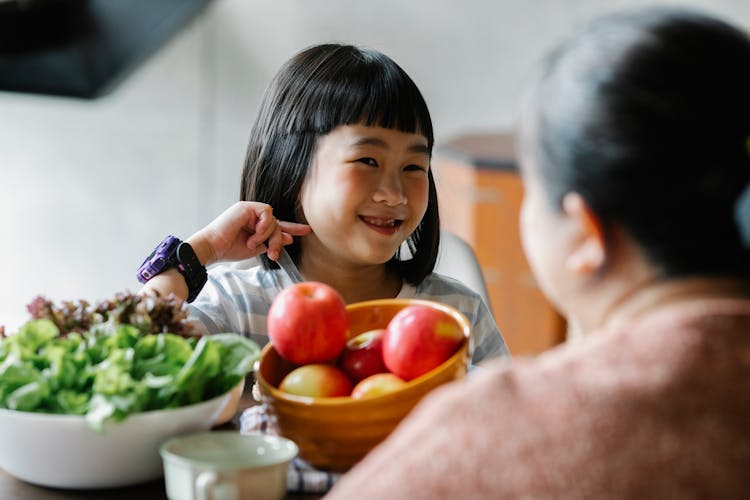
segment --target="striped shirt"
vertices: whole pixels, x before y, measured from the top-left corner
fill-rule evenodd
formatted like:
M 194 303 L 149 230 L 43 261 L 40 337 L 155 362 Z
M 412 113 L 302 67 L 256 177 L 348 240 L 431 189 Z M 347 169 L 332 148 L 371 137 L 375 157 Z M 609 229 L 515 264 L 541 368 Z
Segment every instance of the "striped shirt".
M 288 277 L 280 270 L 268 270 L 259 265 L 243 270 L 230 265 L 218 265 L 210 269 L 207 283 L 195 301 L 189 305 L 191 319 L 201 333 L 237 332 L 247 336 L 262 346 L 268 342 L 267 329 L 267 316 L 272 301 L 283 288 L 291 284 Z M 509 355 L 508 349 L 487 306 L 478 294 L 455 279 L 434 273 L 429 275 L 417 286 L 405 283 L 396 298 L 415 298 L 437 301 L 451 306 L 462 312 L 471 323 L 473 340 L 472 364 L 501 355 Z

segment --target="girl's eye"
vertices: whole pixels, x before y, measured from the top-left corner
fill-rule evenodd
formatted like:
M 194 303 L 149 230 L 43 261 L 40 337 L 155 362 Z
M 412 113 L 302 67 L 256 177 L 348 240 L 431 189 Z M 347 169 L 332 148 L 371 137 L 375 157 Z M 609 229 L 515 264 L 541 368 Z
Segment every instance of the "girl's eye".
M 378 165 L 375 159 L 369 157 L 366 157 L 356 160 L 369 166 L 377 167 Z
M 409 171 L 425 171 L 428 170 L 424 167 L 420 165 L 414 164 L 410 164 L 405 167 L 404 170 Z

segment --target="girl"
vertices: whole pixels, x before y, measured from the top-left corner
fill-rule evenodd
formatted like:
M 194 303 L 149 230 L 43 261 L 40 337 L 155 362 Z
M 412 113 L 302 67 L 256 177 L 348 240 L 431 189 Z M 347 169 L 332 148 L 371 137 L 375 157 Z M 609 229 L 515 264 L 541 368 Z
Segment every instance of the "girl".
M 439 227 L 437 198 L 430 162 L 434 136 L 429 112 L 421 94 L 409 76 L 391 59 L 376 51 L 345 45 L 325 44 L 303 50 L 283 66 L 266 91 L 250 137 L 241 188 L 241 200 L 181 244 L 172 238 L 148 262 L 166 263 L 159 269 L 142 269 L 139 275 L 148 282 L 143 289 L 194 300 L 189 310 L 207 332 L 232 331 L 245 333 L 261 344 L 266 343 L 266 316 L 272 300 L 289 281 L 275 263 L 284 244 L 305 280 L 325 282 L 339 291 L 347 303 L 386 297 L 409 297 L 431 299 L 450 304 L 464 313 L 472 323 L 474 339 L 472 362 L 509 353 L 488 309 L 479 296 L 455 280 L 432 273 L 438 251 Z M 260 264 L 245 270 L 225 265 L 212 268 L 203 291 L 204 267 L 222 261 L 236 261 L 260 255 Z
M 746 33 L 717 19 L 686 11 L 648 10 L 617 15 L 596 21 L 553 53 L 540 72 L 521 115 L 520 146 L 525 193 L 521 221 L 525 252 L 546 294 L 589 335 L 580 342 L 559 347 L 533 360 L 491 365 L 476 376 L 432 394 L 388 438 L 335 486 L 331 499 L 360 498 L 746 498 L 750 489 L 750 128 L 750 39 Z

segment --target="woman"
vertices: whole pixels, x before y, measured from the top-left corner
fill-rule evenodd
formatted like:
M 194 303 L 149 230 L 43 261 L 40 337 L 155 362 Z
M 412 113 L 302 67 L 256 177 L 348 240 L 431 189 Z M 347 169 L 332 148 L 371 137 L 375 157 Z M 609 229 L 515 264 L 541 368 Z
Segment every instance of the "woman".
M 583 342 L 562 346 L 534 359 L 495 362 L 467 381 L 442 388 L 426 399 L 385 442 L 338 482 L 330 498 L 735 498 L 750 493 L 750 250 L 750 165 L 750 41 L 745 33 L 719 20 L 689 11 L 651 9 L 599 18 L 555 51 L 542 65 L 522 109 L 519 133 L 525 195 L 521 218 L 524 247 L 538 281 L 549 298 L 588 335 Z

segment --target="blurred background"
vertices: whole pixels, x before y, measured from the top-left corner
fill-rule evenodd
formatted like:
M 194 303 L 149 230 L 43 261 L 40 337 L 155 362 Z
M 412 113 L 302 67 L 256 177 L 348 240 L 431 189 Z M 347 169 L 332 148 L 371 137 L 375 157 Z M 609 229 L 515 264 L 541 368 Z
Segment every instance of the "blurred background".
M 371 46 L 393 57 L 415 79 L 432 111 L 438 151 L 462 135 L 504 133 L 512 128 L 516 102 L 526 78 L 540 56 L 570 31 L 594 15 L 617 8 L 666 2 L 627 0 L 385 0 L 364 3 L 344 0 L 238 0 L 170 1 L 92 0 L 77 3 L 86 19 L 86 42 L 78 43 L 75 33 L 62 33 L 57 40 L 35 43 L 33 39 L 52 30 L 48 25 L 38 34 L 18 22 L 18 2 L 0 0 L 0 79 L 7 85 L 0 92 L 0 199 L 0 323 L 12 330 L 26 318 L 25 305 L 38 293 L 55 300 L 108 298 L 118 291 L 139 289 L 134 272 L 143 259 L 168 232 L 186 238 L 237 199 L 245 146 L 261 95 L 270 78 L 287 58 L 308 45 L 328 41 L 342 41 Z M 750 0 L 688 0 L 680 3 L 723 16 L 736 23 L 750 28 Z M 65 80 L 74 79 L 81 78 L 65 94 Z M 39 80 L 54 88 L 40 88 Z

